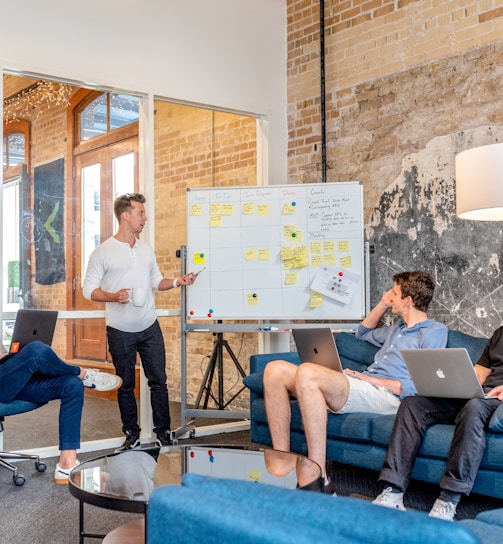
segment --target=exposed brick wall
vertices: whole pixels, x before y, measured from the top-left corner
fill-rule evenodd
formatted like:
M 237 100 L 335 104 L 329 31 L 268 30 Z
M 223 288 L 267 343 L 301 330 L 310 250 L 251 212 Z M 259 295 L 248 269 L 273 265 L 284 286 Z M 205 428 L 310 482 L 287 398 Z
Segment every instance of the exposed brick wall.
M 155 105 L 155 161 L 155 221 L 156 251 L 161 272 L 168 277 L 176 277 L 180 275 L 181 262 L 176 256 L 176 250 L 186 243 L 186 192 L 188 188 L 257 185 L 256 160 L 256 119 L 220 112 L 212 112 L 205 109 L 157 101 Z M 193 402 L 197 396 L 213 346 L 213 336 L 209 334 L 192 334 L 187 336 L 187 380 L 188 402 Z M 180 321 L 165 317 L 161 322 L 166 340 L 168 377 L 172 398 L 179 400 L 180 388 Z M 256 335 L 229 334 L 225 337 L 235 354 L 239 354 L 240 363 L 247 368 L 249 356 L 258 350 Z M 237 380 L 233 363 L 224 350 L 225 390 L 229 399 L 241 386 L 241 379 Z M 176 289 L 167 293 L 158 293 L 157 298 L 157 307 L 180 308 L 180 291 Z M 246 395 L 240 395 L 232 406 L 246 408 L 248 403 Z
M 501 48 L 499 40 L 503 37 L 503 11 L 496 1 L 454 1 L 434 2 L 412 1 L 325 1 L 325 53 L 327 160 L 327 180 L 359 180 L 364 182 L 366 218 L 382 190 L 398 173 L 402 156 L 419 148 L 432 137 L 479 125 L 502 122 L 497 90 L 501 80 Z M 289 182 L 321 182 L 320 66 L 319 2 L 288 0 L 287 5 L 288 27 L 288 73 Z
M 500 88 L 503 77 L 503 10 L 497 0 L 473 1 L 344 1 L 326 0 L 325 8 L 326 177 L 327 181 L 363 181 L 366 234 L 374 230 L 369 227 L 373 212 L 389 213 L 386 203 L 397 188 L 409 187 L 401 178 L 408 173 L 410 157 L 418 157 L 421 175 L 435 176 L 428 168 L 428 150 L 439 142 L 459 142 L 449 148 L 452 154 L 438 153 L 430 158 L 443 157 L 444 163 L 437 165 L 438 191 L 428 191 L 432 180 L 420 178 L 414 192 L 427 191 L 432 207 L 447 215 L 446 199 L 455 197 L 447 188 L 453 186 L 455 150 L 496 142 L 503 126 Z M 289 146 L 288 153 L 289 181 L 295 183 L 321 182 L 322 178 L 319 2 L 287 0 L 288 56 L 287 74 Z M 437 245 L 420 264 L 438 275 L 439 286 L 449 289 L 449 280 L 462 285 L 471 280 L 470 271 L 485 266 L 488 259 L 493 259 L 499 271 L 503 260 L 501 251 L 474 257 L 475 247 L 458 248 L 467 259 L 458 278 L 442 265 L 458 258 L 453 247 L 437 241 L 436 232 L 421 231 L 421 240 L 382 247 L 382 240 L 399 240 L 401 235 L 391 232 L 379 232 L 380 246 L 371 257 L 371 305 L 375 304 L 383 290 L 389 285 L 389 266 L 417 266 L 417 261 L 407 258 Z M 480 293 L 476 277 L 470 290 L 471 305 L 463 300 L 463 290 L 452 302 L 453 290 L 445 298 L 439 288 L 436 314 L 442 321 L 473 334 L 490 335 L 495 325 L 489 308 L 502 306 L 498 289 L 492 290 L 480 280 Z M 441 219 L 436 216 L 420 222 L 422 230 Z M 449 232 L 461 227 L 454 220 Z M 397 202 L 409 202 L 404 194 Z M 485 247 L 484 238 L 475 245 Z M 448 299 L 451 305 L 442 306 L 441 302 Z M 484 235 L 491 239 L 490 230 Z

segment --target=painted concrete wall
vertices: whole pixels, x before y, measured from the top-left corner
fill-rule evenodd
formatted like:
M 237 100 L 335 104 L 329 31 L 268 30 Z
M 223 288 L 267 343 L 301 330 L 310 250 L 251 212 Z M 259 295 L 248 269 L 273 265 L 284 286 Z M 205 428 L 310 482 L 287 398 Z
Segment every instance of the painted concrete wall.
M 94 85 L 110 87 L 262 115 L 268 120 L 267 146 L 269 170 L 265 173 L 271 183 L 286 183 L 286 6 L 283 0 L 108 0 L 69 1 L 64 0 L 27 0 L 21 3 L 10 3 L 0 16 L 0 66 L 4 69 L 32 72 Z

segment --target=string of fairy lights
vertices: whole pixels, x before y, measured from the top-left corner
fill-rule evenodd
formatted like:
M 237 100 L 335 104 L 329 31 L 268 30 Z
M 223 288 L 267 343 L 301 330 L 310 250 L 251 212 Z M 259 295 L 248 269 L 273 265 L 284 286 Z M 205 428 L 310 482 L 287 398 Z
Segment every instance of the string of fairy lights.
M 68 105 L 73 89 L 70 85 L 63 83 L 58 83 L 44 80 L 40 80 L 29 87 L 21 91 L 10 97 L 4 99 L 3 104 L 3 120 L 7 123 L 23 119 L 34 121 L 45 110 L 58 105 Z

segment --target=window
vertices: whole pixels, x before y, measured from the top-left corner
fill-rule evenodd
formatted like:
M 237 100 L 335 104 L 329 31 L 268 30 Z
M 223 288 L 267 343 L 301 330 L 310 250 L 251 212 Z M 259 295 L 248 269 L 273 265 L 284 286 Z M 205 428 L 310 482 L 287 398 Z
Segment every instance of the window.
M 29 163 L 30 126 L 28 121 L 20 120 L 16 121 L 4 123 L 3 136 L 3 168 L 4 172 L 9 169 L 25 164 Z
M 79 117 L 79 127 L 80 141 L 86 141 L 94 137 L 105 134 L 116 129 L 121 128 L 132 123 L 136 123 L 139 118 L 139 102 L 138 97 L 114 93 L 103 93 L 98 96 L 81 111 Z

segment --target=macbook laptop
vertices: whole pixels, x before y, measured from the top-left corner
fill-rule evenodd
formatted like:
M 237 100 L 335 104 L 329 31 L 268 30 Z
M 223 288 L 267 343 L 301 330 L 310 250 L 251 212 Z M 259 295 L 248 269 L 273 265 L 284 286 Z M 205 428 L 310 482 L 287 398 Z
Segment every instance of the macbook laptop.
M 451 398 L 468 399 L 476 397 L 481 398 L 487 398 L 475 373 L 470 356 L 465 348 L 438 348 L 436 349 L 422 349 L 400 350 L 417 391 L 420 396 Z
M 298 354 L 301 362 L 312 362 L 328 368 L 342 372 L 343 371 L 335 341 L 331 328 L 306 328 L 292 329 L 293 336 L 297 349 Z
M 2 363 L 17 353 L 30 342 L 37 340 L 51 346 L 57 320 L 58 311 L 19 309 L 17 314 L 11 341 L 9 353 L 1 359 Z

